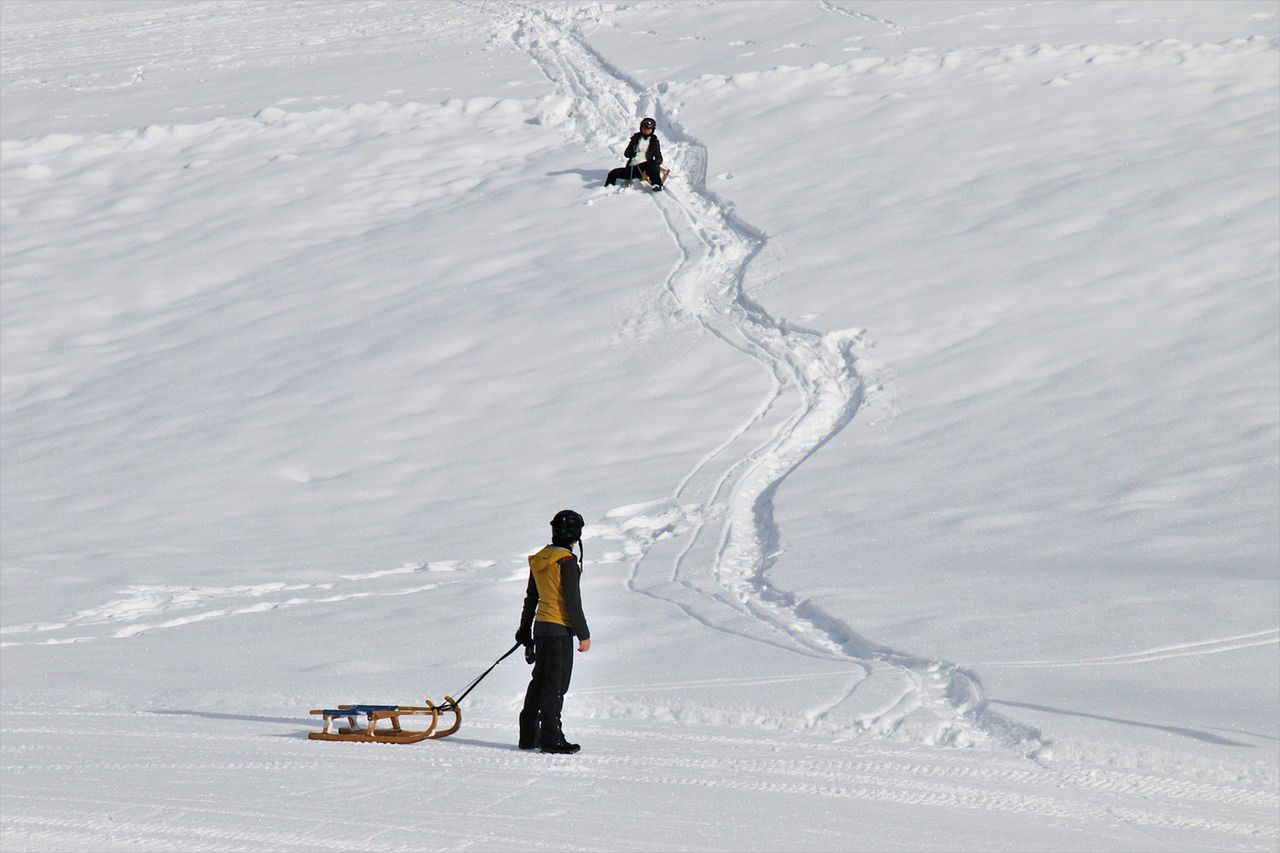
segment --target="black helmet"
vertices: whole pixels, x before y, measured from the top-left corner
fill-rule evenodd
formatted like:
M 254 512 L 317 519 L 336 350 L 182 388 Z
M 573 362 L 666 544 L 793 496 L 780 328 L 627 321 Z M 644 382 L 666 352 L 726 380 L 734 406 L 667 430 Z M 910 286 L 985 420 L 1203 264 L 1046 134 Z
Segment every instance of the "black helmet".
M 573 510 L 565 509 L 557 513 L 551 521 L 553 540 L 559 539 L 570 543 L 580 541 L 582 531 L 585 525 L 583 517 Z
M 656 129 L 656 123 L 654 119 L 650 117 L 642 118 L 640 125 L 641 130 L 647 129 L 654 130 Z

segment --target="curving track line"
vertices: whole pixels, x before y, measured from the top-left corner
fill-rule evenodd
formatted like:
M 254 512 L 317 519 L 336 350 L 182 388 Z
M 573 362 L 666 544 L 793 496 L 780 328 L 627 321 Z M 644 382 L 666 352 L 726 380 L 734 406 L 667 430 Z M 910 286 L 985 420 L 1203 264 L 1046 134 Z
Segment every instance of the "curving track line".
M 607 521 L 634 559 L 630 589 L 673 604 L 708 627 L 809 656 L 850 664 L 851 687 L 838 701 L 804 712 L 808 724 L 831 723 L 938 743 L 965 744 L 992 738 L 1034 751 L 1041 745 L 1038 733 L 998 715 L 987 706 L 976 676 L 953 665 L 914 657 L 866 641 L 844 623 L 769 581 L 767 575 L 777 556 L 779 535 L 773 516 L 773 496 L 786 477 L 852 420 L 863 401 L 863 384 L 856 370 L 859 330 L 822 334 L 778 320 L 744 291 L 745 271 L 766 242 L 763 234 L 740 220 L 706 185 L 707 149 L 665 112 L 660 101 L 597 53 L 582 35 L 576 10 L 508 5 L 501 8 L 500 30 L 534 61 L 569 106 L 570 131 L 586 146 L 606 151 L 643 113 L 656 117 L 668 144 L 672 191 L 654 198 L 681 257 L 664 282 L 680 313 L 693 319 L 705 332 L 760 364 L 771 384 L 757 409 L 693 468 L 667 500 L 610 512 Z
M 1228 637 L 1161 647 L 1116 655 L 1062 660 L 995 661 L 975 664 L 980 666 L 1014 668 L 1054 668 L 1088 666 L 1111 666 L 1141 664 L 1177 658 L 1207 655 L 1276 644 L 1280 643 L 1280 629 L 1269 629 L 1263 631 Z

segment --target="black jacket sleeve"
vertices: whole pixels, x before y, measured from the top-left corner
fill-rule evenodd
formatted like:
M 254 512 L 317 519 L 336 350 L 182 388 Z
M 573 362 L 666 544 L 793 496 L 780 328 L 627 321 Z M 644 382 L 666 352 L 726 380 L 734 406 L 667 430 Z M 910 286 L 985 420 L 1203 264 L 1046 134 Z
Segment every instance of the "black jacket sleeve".
M 580 585 L 581 570 L 575 557 L 568 556 L 558 560 L 561 570 L 561 584 L 566 616 L 570 623 L 570 630 L 581 640 L 590 639 L 590 632 L 582 608 Z
M 646 159 L 656 165 L 662 165 L 663 159 L 659 141 L 655 133 L 651 137 Z
M 520 636 L 530 636 L 535 612 L 539 601 L 539 593 L 532 572 L 530 572 L 529 579 L 522 611 L 518 634 Z
M 624 156 L 629 159 L 636 155 L 638 141 L 641 135 L 642 134 L 636 133 L 631 138 L 624 151 Z

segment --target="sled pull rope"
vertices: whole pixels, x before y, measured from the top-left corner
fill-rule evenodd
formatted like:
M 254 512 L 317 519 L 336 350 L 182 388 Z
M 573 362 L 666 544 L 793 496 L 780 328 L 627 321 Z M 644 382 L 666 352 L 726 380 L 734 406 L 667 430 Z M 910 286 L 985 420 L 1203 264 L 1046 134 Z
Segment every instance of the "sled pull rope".
M 488 669 L 468 685 L 466 689 L 455 699 L 437 707 L 441 712 L 455 710 L 456 708 L 472 689 L 476 686 L 501 662 L 522 646 L 517 642 L 512 648 L 495 661 Z

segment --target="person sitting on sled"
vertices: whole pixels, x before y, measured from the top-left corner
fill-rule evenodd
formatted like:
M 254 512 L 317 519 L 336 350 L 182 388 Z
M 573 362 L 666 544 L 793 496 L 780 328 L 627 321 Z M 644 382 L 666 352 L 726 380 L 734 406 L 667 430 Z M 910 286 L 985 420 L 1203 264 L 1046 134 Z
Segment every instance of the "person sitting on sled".
M 519 748 L 526 749 L 537 747 L 544 753 L 571 754 L 579 751 L 580 745 L 567 742 L 562 732 L 561 715 L 564 696 L 569 686 L 573 663 L 573 636 L 579 637 L 578 652 L 587 652 L 591 647 L 590 634 L 582 609 L 580 589 L 581 567 L 571 548 L 576 542 L 581 550 L 582 515 L 570 510 L 561 510 L 551 521 L 552 543 L 528 558 L 530 574 L 519 627 L 514 639 L 534 651 L 534 667 L 519 720 Z
M 641 123 L 639 132 L 633 134 L 624 152 L 627 159 L 627 164 L 611 171 L 606 178 L 606 186 L 612 186 L 619 180 L 631 180 L 642 175 L 646 176 L 656 191 L 662 191 L 663 179 L 661 167 L 663 160 L 659 141 L 655 132 L 656 124 L 653 118 L 645 117 Z

